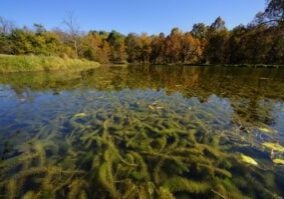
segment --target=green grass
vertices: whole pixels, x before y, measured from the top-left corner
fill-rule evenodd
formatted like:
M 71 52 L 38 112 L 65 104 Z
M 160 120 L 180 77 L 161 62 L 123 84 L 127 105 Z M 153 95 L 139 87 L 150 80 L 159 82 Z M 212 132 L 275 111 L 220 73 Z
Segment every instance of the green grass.
M 99 63 L 91 61 L 78 59 L 63 58 L 52 56 L 39 56 L 21 55 L 17 56 L 9 55 L 0 55 L 0 73 L 18 72 L 41 71 L 45 71 L 68 70 L 80 70 L 99 67 L 100 65 Z

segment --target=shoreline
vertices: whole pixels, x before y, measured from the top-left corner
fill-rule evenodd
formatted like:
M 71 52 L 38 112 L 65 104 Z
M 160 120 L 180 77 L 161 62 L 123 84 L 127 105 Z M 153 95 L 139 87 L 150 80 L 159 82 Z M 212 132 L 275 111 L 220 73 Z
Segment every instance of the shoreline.
M 100 67 L 100 63 L 81 59 L 79 59 L 63 58 L 55 56 L 44 56 L 24 55 L 0 55 L 0 73 L 5 73 L 28 72 L 46 72 L 50 71 L 71 70 L 82 70 L 95 68 Z

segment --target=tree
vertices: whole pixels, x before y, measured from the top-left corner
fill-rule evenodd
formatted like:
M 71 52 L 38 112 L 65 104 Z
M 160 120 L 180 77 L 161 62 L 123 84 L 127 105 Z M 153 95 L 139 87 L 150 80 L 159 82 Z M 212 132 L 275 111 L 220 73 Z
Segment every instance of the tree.
M 6 35 L 6 36 L 10 34 L 13 29 L 15 28 L 14 23 L 0 16 L 0 34 L 5 35 Z
M 208 27 L 203 23 L 196 23 L 198 24 L 194 24 L 191 32 L 193 36 L 200 39 L 204 39 L 205 38 L 208 31 Z
M 284 20 L 284 1 L 282 0 L 267 0 L 267 7 L 265 11 L 265 12 L 267 15 L 267 17 L 278 22 L 283 22 Z
M 208 62 L 214 64 L 226 63 L 226 56 L 225 52 L 227 41 L 229 37 L 229 33 L 226 28 L 224 20 L 220 17 L 219 17 L 210 25 L 210 30 L 207 35 L 207 39 L 208 41 L 205 54 Z
M 35 33 L 39 35 L 42 34 L 44 34 L 46 31 L 47 33 L 47 31 L 43 25 L 41 24 L 39 24 L 35 23 L 34 25 Z
M 210 29 L 212 31 L 221 31 L 227 28 L 225 26 L 225 21 L 220 17 L 219 17 L 211 24 Z
M 173 28 L 170 35 L 166 38 L 166 50 L 167 62 L 173 63 L 177 63 L 181 61 L 182 59 L 182 47 L 183 33 L 177 28 Z
M 12 22 L 5 19 L 6 18 L 0 17 L 0 53 L 3 54 L 11 54 L 11 45 L 12 45 L 9 39 L 9 35 L 14 28 L 14 26 Z
M 11 43 L 8 37 L 3 34 L 0 34 L 0 54 L 11 54 Z
M 9 35 L 9 39 L 12 43 L 13 44 L 11 48 L 11 53 L 14 54 L 18 55 L 19 54 L 28 54 L 33 53 L 33 50 L 32 45 L 30 41 L 32 37 L 32 32 L 28 30 L 23 28 L 24 29 L 16 29 L 12 30 L 11 34 Z
M 242 25 L 239 25 L 232 30 L 226 46 L 226 54 L 228 59 L 227 62 L 232 64 L 247 63 L 247 59 L 246 46 L 248 41 L 246 39 L 246 35 L 248 31 L 246 27 Z
M 111 50 L 111 56 L 110 61 L 114 63 L 122 63 L 126 62 L 127 57 L 125 43 L 125 37 L 121 34 L 115 31 L 112 31 L 109 35 L 107 39 L 108 43 L 109 43 Z
M 142 62 L 141 56 L 142 52 L 142 44 L 140 38 L 139 40 L 139 36 L 133 33 L 130 33 L 126 38 L 126 45 L 128 57 L 128 62 L 133 63 L 138 62 Z
M 165 37 L 164 33 L 161 33 L 157 36 L 153 36 L 152 38 L 151 47 L 151 51 L 150 62 L 152 63 L 159 64 L 163 64 L 165 61 Z
M 200 62 L 200 60 L 202 53 L 202 48 L 201 43 L 199 40 L 199 39 L 193 37 L 191 33 L 186 33 L 183 38 L 183 52 L 182 56 L 183 60 L 184 63 L 188 63 L 192 64 Z
M 151 45 L 151 38 L 146 34 L 148 33 L 141 33 L 143 34 L 139 37 L 141 45 L 141 61 L 144 63 L 148 63 L 150 62 L 151 50 L 152 52 Z
M 70 40 L 73 44 L 74 50 L 75 48 L 76 57 L 80 56 L 79 55 L 78 48 L 79 42 L 80 28 L 74 16 L 74 14 L 73 12 L 69 12 L 67 15 L 67 17 L 63 20 L 63 24 L 65 24 L 68 29 L 69 34 L 70 38 Z

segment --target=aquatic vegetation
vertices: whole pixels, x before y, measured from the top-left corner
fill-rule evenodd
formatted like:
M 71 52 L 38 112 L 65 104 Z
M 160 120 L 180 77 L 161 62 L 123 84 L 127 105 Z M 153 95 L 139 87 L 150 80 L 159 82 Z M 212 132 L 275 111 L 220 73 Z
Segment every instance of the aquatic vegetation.
M 249 196 L 249 192 L 243 190 L 235 181 L 235 169 L 233 165 L 240 164 L 235 156 L 222 151 L 225 135 L 210 133 L 211 127 L 196 117 L 190 117 L 188 124 L 184 124 L 181 116 L 165 110 L 161 119 L 157 117 L 161 112 L 139 112 L 115 107 L 110 114 L 108 109 L 103 108 L 97 109 L 91 114 L 73 114 L 65 125 L 72 126 L 71 133 L 62 135 L 58 134 L 60 129 L 60 124 L 55 125 L 51 131 L 42 131 L 33 139 L 23 144 L 17 149 L 20 153 L 14 157 L 1 162 L 1 191 L 5 196 L 13 198 L 21 196 L 25 198 L 55 198 L 59 197 L 78 198 L 90 198 L 94 195 L 98 198 L 175 198 L 180 194 L 190 197 L 196 196 L 234 198 Z M 255 178 L 260 175 L 258 171 L 252 169 L 248 174 L 245 170 L 250 168 L 243 165 L 245 175 Z M 248 156 L 241 154 L 242 162 L 257 165 L 256 161 Z M 192 116 L 198 115 L 200 110 L 185 111 Z M 255 189 L 253 180 L 251 190 L 258 189 L 261 185 L 257 183 Z M 60 139 L 62 143 L 56 147 Z M 147 110 L 147 102 L 145 106 Z
M 10 100 L 14 95 L 5 101 L 3 112 L 7 117 L 0 120 L 0 198 L 102 198 L 122 198 L 126 199 L 141 198 L 155 198 L 162 199 L 185 198 L 276 198 L 283 195 L 284 177 L 282 162 L 282 145 L 274 140 L 275 133 L 270 133 L 273 129 L 267 124 L 261 123 L 262 117 L 256 122 L 249 123 L 250 118 L 242 117 L 241 111 L 246 111 L 246 102 L 232 107 L 228 100 L 214 95 L 208 95 L 207 89 L 196 88 L 193 92 L 199 97 L 185 97 L 188 93 L 178 78 L 173 78 L 173 83 L 178 92 L 169 94 L 165 89 L 159 90 L 159 81 L 154 82 L 165 77 L 159 73 L 153 73 L 159 77 L 145 83 L 144 78 L 133 81 L 123 69 L 119 77 L 114 72 L 110 73 L 101 68 L 104 75 L 100 79 L 91 72 L 91 79 L 84 73 L 70 76 L 70 86 L 56 77 L 48 86 L 43 83 L 45 91 L 35 86 L 31 92 L 30 99 L 24 102 Z M 51 92 L 49 86 L 54 87 L 62 85 L 58 95 Z M 148 83 L 154 84 L 148 89 Z M 242 110 L 237 114 L 234 110 Z M 87 86 L 94 85 L 95 89 Z M 39 80 L 32 80 L 33 84 Z M 275 152 L 271 157 L 271 150 Z M 20 107 L 15 111 L 16 106 Z

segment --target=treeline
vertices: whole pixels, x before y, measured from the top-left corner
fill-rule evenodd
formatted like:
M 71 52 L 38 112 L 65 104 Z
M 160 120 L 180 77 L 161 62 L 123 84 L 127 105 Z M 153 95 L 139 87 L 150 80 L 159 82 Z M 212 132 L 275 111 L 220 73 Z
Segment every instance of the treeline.
M 284 64 L 284 5 L 283 0 L 269 0 L 266 9 L 264 13 L 258 13 L 252 22 L 246 26 L 242 25 L 238 26 L 231 30 L 228 30 L 223 19 L 219 17 L 210 25 L 206 25 L 202 23 L 195 24 L 191 30 L 187 32 L 183 32 L 177 28 L 173 28 L 169 36 L 162 33 L 158 35 L 136 34 L 132 33 L 125 35 L 115 31 L 110 32 L 98 31 L 91 31 L 84 34 L 79 31 L 74 24 L 72 19 L 66 22 L 69 31 L 63 31 L 59 29 L 49 31 L 39 24 L 35 24 L 33 28 L 15 28 L 12 23 L 0 17 L 0 54 L 11 54 L 16 55 L 23 54 L 46 55 L 54 55 L 64 57 L 78 58 L 83 58 L 104 63 L 138 63 L 167 64 L 172 63 L 195 64 Z

